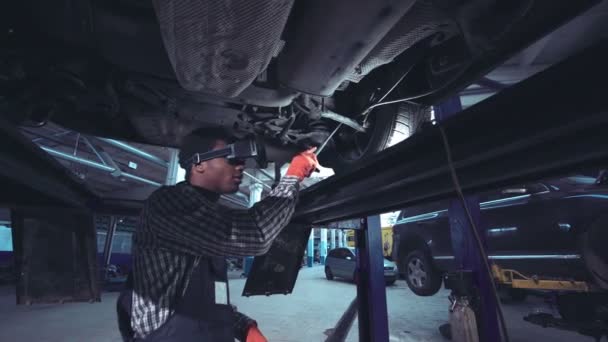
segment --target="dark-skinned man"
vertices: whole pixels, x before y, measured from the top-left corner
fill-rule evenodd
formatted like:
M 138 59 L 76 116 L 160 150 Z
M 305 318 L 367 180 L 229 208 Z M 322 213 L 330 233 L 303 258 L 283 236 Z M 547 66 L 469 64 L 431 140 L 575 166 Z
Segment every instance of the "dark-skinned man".
M 220 157 L 200 162 L 191 156 L 204 152 L 221 150 L 234 141 L 222 128 L 198 129 L 184 138 L 180 150 L 180 165 L 186 169 L 186 180 L 174 186 L 164 186 L 154 192 L 146 202 L 133 241 L 133 254 L 134 260 L 130 323 L 136 341 L 233 342 L 236 337 L 239 341 L 254 342 L 266 341 L 255 321 L 238 312 L 229 302 L 225 256 L 252 256 L 265 254 L 278 234 L 289 222 L 293 214 L 298 196 L 299 183 L 316 169 L 318 163 L 313 149 L 299 154 L 293 158 L 286 174 L 268 196 L 249 209 L 234 209 L 223 206 L 217 202 L 221 194 L 236 193 L 243 177 L 244 160 Z

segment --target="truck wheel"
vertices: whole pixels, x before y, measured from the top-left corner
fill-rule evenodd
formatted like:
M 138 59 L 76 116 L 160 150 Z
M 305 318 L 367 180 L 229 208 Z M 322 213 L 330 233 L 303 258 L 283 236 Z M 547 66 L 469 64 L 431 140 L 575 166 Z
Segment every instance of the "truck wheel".
M 608 251 L 605 247 L 608 242 L 608 229 L 605 229 L 608 222 L 608 216 L 604 216 L 600 219 L 595 221 L 587 231 L 581 235 L 582 254 L 585 264 L 595 283 L 604 290 L 608 289 Z
M 414 250 L 407 255 L 403 264 L 405 267 L 404 271 L 405 275 L 405 278 L 409 288 L 416 294 L 420 296 L 431 296 L 435 294 L 440 290 L 442 282 L 441 275 L 434 267 L 431 261 L 431 257 L 423 250 Z

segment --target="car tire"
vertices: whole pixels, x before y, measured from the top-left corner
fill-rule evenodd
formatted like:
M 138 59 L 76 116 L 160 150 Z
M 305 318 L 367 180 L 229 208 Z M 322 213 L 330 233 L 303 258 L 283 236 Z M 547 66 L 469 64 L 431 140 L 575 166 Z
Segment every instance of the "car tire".
M 436 270 L 431 261 L 431 258 L 429 254 L 422 250 L 415 250 L 406 255 L 403 265 L 404 265 L 404 269 L 405 279 L 410 289 L 416 294 L 420 296 L 431 296 L 437 293 L 441 289 L 442 280 L 440 272 Z
M 424 121 L 430 120 L 430 108 L 407 103 L 382 106 L 372 111 L 371 115 L 369 133 L 353 133 L 355 142 L 357 141 L 357 134 L 363 137 L 364 141 L 360 144 L 348 142 L 342 142 L 340 138 L 335 136 L 327 145 L 324 151 L 319 155 L 319 159 L 322 165 L 333 168 L 335 173 L 341 173 L 351 168 L 356 163 L 363 161 L 378 152 L 399 141 L 403 140 L 411 135 L 421 126 Z M 344 126 L 341 130 L 351 130 L 353 129 Z M 335 135 L 341 135 L 340 131 Z
M 605 229 L 608 222 L 608 217 L 604 216 L 600 220 L 596 220 L 586 232 L 581 235 L 582 254 L 585 264 L 595 283 L 598 286 L 605 290 L 608 289 L 608 251 L 605 247 L 605 244 L 608 239 L 608 230 Z
M 325 275 L 327 280 L 333 280 L 334 278 L 334 276 L 329 266 L 325 266 Z
M 391 279 L 393 280 L 386 281 L 386 285 L 389 286 L 391 286 L 395 284 L 396 280 L 395 279 Z

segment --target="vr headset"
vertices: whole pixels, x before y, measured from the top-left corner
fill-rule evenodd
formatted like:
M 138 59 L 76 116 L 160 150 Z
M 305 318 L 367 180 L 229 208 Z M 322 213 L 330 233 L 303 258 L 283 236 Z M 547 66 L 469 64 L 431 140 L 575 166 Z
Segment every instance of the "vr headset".
M 218 150 L 214 150 L 202 153 L 195 153 L 188 160 L 189 163 L 196 164 L 209 160 L 222 157 L 227 159 L 231 164 L 243 164 L 250 168 L 256 166 L 248 164 L 248 161 L 255 161 L 260 168 L 267 168 L 267 163 L 264 145 L 259 143 L 253 139 L 246 139 L 244 140 L 240 140 L 228 145 L 224 148 Z

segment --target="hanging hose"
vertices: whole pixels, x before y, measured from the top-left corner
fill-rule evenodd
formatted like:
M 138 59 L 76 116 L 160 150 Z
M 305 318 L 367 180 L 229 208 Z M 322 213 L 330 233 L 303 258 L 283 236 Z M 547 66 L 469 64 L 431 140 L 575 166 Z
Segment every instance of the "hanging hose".
M 495 282 L 492 278 L 492 271 L 487 254 L 486 254 L 475 223 L 470 210 L 468 206 L 456 173 L 448 140 L 443 126 L 439 125 L 439 129 L 446 154 L 451 177 L 457 194 L 465 210 L 467 219 L 469 222 L 477 249 L 484 264 L 485 272 L 483 272 L 489 279 L 492 289 L 493 296 L 497 306 L 497 312 L 503 336 L 505 342 L 509 342 L 509 339 L 506 324 L 503 312 Z

